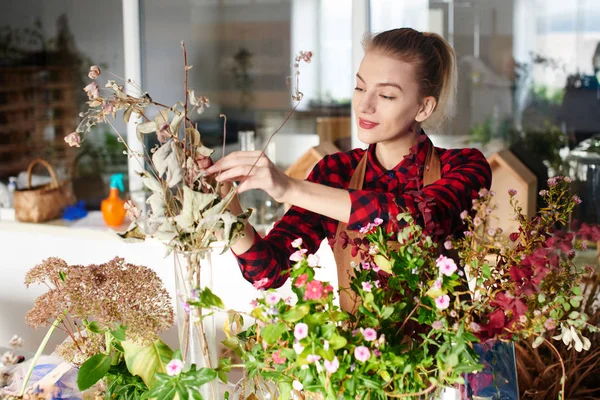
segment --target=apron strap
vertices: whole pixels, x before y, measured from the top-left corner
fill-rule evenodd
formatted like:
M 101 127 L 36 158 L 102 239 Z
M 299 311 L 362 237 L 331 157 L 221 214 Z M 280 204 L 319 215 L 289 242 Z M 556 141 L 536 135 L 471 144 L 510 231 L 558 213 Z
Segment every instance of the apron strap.
M 356 297 L 350 290 L 350 282 L 353 276 L 353 272 L 350 266 L 351 260 L 360 263 L 359 257 L 352 257 L 351 248 L 342 249 L 341 245 L 337 241 L 333 247 L 333 252 L 336 263 L 338 275 L 338 282 L 340 305 L 341 309 L 346 312 L 353 313 L 358 305 Z M 441 178 L 441 162 L 433 145 L 431 144 L 426 158 L 423 175 L 423 186 L 427 186 Z M 351 177 L 348 190 L 362 190 L 365 176 L 368 157 L 368 149 L 360 161 Z M 338 239 L 341 233 L 347 229 L 347 224 L 340 221 L 337 226 L 335 238 Z M 359 233 L 352 231 L 347 231 L 349 238 L 352 239 L 359 237 Z

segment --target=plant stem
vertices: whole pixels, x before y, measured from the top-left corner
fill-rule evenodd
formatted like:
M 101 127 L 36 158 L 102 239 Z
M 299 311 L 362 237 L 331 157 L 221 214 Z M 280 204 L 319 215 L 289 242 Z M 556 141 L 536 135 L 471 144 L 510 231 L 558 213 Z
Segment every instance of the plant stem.
M 559 360 L 562 369 L 561 386 L 562 386 L 561 393 L 561 400 L 565 400 L 565 389 L 566 379 L 567 379 L 565 367 L 564 362 L 559 352 L 556 348 L 551 342 L 546 339 L 543 340 L 553 349 L 557 356 Z
M 25 376 L 22 387 L 20 392 L 20 396 L 23 397 L 29 380 L 40 356 L 51 336 L 56 328 L 60 323 L 62 319 L 64 314 L 56 319 L 51 326 L 48 331 L 46 335 L 38 348 L 32 360 L 28 370 Z
M 437 384 L 433 384 L 433 385 L 426 389 L 419 392 L 410 393 L 402 394 L 393 394 L 395 393 L 386 392 L 386 396 L 388 397 L 397 398 L 416 397 L 425 395 L 431 392 L 437 388 Z

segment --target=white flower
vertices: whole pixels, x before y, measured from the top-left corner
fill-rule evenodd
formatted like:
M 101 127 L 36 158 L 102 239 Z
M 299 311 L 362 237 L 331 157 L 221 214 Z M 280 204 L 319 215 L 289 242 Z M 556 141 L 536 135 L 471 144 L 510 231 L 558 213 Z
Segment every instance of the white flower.
M 300 354 L 304 351 L 304 346 L 303 346 L 298 342 L 296 342 L 293 346 L 294 351 L 299 355 Z
M 10 347 L 14 348 L 18 348 L 22 347 L 23 343 L 23 339 L 17 335 L 14 335 L 9 342 Z
M 302 238 L 298 238 L 293 241 L 292 242 L 291 244 L 293 248 L 300 248 L 300 247 L 302 244 Z
M 303 386 L 302 383 L 297 380 L 294 380 L 293 382 L 293 386 L 294 390 L 298 391 L 302 391 L 303 390 Z

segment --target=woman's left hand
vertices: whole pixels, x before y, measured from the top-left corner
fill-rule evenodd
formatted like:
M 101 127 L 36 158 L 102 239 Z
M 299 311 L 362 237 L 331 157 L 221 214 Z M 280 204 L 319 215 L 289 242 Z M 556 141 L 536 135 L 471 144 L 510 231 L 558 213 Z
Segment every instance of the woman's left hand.
M 241 183 L 238 189 L 239 193 L 252 189 L 262 189 L 278 202 L 282 203 L 287 202 L 293 185 L 294 179 L 289 177 L 274 164 L 265 154 L 261 154 L 261 151 L 239 151 L 234 152 L 219 160 L 205 171 L 210 174 L 217 173 L 216 178 L 219 181 L 237 181 Z

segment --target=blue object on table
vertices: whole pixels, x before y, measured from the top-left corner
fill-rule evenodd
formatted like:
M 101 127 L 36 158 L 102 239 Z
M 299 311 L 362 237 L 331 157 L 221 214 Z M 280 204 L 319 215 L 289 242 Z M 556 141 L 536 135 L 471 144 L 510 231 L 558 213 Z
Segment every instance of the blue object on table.
M 79 201 L 73 205 L 68 206 L 64 209 L 62 219 L 70 221 L 77 220 L 87 216 L 88 213 L 85 207 L 85 201 Z
M 484 365 L 483 371 L 476 374 L 466 374 L 465 378 L 468 396 L 469 399 L 510 400 L 519 400 L 519 393 L 516 366 L 514 343 L 497 340 L 489 340 L 489 341 L 474 344 L 474 348 L 479 357 L 479 362 Z

